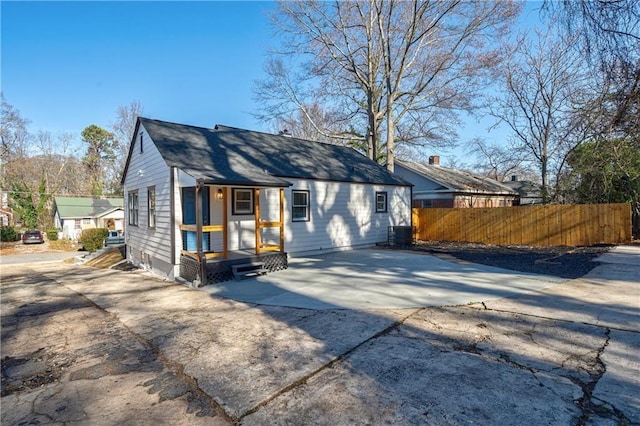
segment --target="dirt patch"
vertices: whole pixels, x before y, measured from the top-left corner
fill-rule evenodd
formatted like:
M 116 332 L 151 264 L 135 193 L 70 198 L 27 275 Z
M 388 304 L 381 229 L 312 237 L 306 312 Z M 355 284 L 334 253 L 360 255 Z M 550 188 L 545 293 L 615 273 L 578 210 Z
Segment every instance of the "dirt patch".
M 51 241 L 45 240 L 45 242 L 41 244 L 24 244 L 20 241 L 14 242 L 4 242 L 0 243 L 0 254 L 5 255 L 14 255 L 38 253 L 53 252 L 71 252 L 80 250 L 80 246 L 75 242 L 68 240 L 63 240 Z
M 65 369 L 75 361 L 75 357 L 73 354 L 61 353 L 55 353 L 46 348 L 40 348 L 39 350 L 21 357 L 15 357 L 7 356 L 2 359 L 2 389 L 0 393 L 3 398 L 13 393 L 38 388 L 44 385 L 58 381 L 62 375 Z
M 593 269 L 598 263 L 593 260 L 614 246 L 571 247 L 565 246 L 542 247 L 524 246 L 499 246 L 471 243 L 428 241 L 418 241 L 412 250 L 426 253 L 451 260 L 451 256 L 458 260 L 524 272 L 555 276 L 563 278 L 573 279 L 581 277 Z

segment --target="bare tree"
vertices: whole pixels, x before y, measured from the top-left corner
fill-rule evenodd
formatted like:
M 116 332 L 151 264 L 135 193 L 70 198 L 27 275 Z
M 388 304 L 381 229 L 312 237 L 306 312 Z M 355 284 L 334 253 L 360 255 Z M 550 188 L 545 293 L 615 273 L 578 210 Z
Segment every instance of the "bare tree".
M 500 182 L 506 181 L 513 175 L 526 175 L 530 174 L 525 165 L 526 156 L 527 154 L 522 145 L 518 145 L 513 139 L 506 144 L 491 143 L 481 138 L 475 138 L 467 144 L 467 153 L 472 155 L 475 160 L 469 167 L 476 172 Z
M 85 176 L 86 176 L 79 159 L 75 157 L 73 152 L 74 148 L 73 142 L 75 137 L 72 133 L 66 132 L 59 133 L 54 138 L 50 132 L 41 130 L 36 135 L 35 140 L 38 156 L 43 163 L 43 171 L 48 193 L 52 195 L 85 194 L 90 193 L 90 187 Z
M 584 139 L 584 123 L 576 119 L 576 106 L 582 101 L 584 77 L 580 74 L 579 59 L 570 48 L 570 43 L 555 37 L 550 28 L 546 32 L 536 31 L 534 36 L 520 38 L 514 51 L 504 70 L 503 97 L 497 98 L 492 109 L 492 114 L 508 127 L 519 145 L 526 150 L 530 162 L 538 168 L 542 189 L 543 203 L 551 201 L 550 178 L 552 171 L 556 177 L 564 164 L 567 154 Z
M 600 132 L 622 132 L 627 135 L 637 135 L 640 130 L 640 2 L 635 0 L 595 1 L 568 1 L 554 2 L 546 0 L 545 9 L 552 17 L 557 19 L 567 34 L 574 34 L 578 36 L 573 46 L 585 58 L 592 71 L 592 76 L 597 87 L 604 89 L 600 98 L 595 100 L 591 107 L 601 105 L 606 107 L 598 111 L 601 117 Z
M 0 141 L 1 145 L 0 150 L 0 158 L 2 162 L 10 161 L 12 158 L 26 156 L 31 136 L 28 130 L 29 120 L 22 117 L 16 108 L 5 100 L 4 95 L 0 94 L 1 103 L 0 110 Z
M 496 40 L 509 26 L 519 10 L 517 3 L 506 1 L 480 2 L 458 1 L 439 2 L 370 0 L 347 2 L 282 2 L 273 22 L 283 35 L 283 47 L 267 66 L 267 78 L 257 84 L 256 95 L 265 105 L 260 118 L 273 119 L 288 111 L 305 110 L 310 98 L 317 100 L 327 109 L 338 112 L 335 116 L 355 124 L 350 127 L 364 129 L 353 133 L 365 135 L 369 158 L 377 158 L 377 151 L 383 147 L 389 169 L 393 170 L 395 145 L 401 143 L 417 145 L 451 143 L 455 137 L 454 129 L 445 124 L 453 122 L 458 110 L 471 108 L 475 97 L 498 62 L 500 57 Z M 293 57 L 292 66 L 284 66 L 283 56 Z
M 115 158 L 113 162 L 114 168 L 106 171 L 106 181 L 108 192 L 115 194 L 121 194 L 122 189 L 120 183 L 124 170 L 129 149 L 134 134 L 137 118 L 143 113 L 143 105 L 138 101 L 133 101 L 125 106 L 119 106 L 116 112 L 116 120 L 111 126 L 111 130 L 114 137 L 114 147 L 113 151 Z

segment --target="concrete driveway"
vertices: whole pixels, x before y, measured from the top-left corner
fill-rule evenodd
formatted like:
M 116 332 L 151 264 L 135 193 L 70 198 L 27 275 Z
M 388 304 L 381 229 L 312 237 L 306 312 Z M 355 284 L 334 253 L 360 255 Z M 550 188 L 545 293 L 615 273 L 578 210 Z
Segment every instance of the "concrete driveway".
M 200 289 L 216 296 L 257 304 L 322 310 L 327 309 L 379 309 L 458 305 L 517 296 L 566 281 L 560 278 L 519 272 L 461 261 L 447 261 L 431 256 L 409 252 L 373 249 L 340 252 L 314 257 L 290 259 L 289 269 L 240 281 L 231 281 L 204 287 Z
M 58 424 L 143 425 L 147 424 L 340 425 L 416 424 L 587 425 L 640 424 L 640 247 L 619 247 L 600 258 L 602 263 L 583 278 L 553 284 L 537 290 L 470 290 L 464 275 L 459 283 L 478 303 L 450 306 L 392 309 L 345 309 L 338 300 L 339 309 L 294 308 L 233 301 L 158 279 L 146 273 L 95 269 L 84 266 L 50 263 L 1 267 L 2 363 L 2 424 Z M 380 268 L 405 273 L 408 267 L 392 263 Z M 454 274 L 458 264 L 440 265 Z M 353 271 L 346 261 L 343 278 Z
M 46 252 L 42 253 L 32 253 L 9 255 L 4 255 L 0 256 L 0 265 L 13 265 L 28 264 L 50 262 L 58 262 L 78 256 L 80 252 Z

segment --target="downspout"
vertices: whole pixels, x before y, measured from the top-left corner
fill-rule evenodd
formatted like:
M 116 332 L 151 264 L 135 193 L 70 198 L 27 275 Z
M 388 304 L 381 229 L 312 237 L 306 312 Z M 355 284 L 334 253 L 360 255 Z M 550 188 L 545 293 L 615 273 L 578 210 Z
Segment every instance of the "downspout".
M 195 203 L 196 225 L 196 233 L 197 255 L 199 261 L 200 271 L 200 286 L 206 285 L 206 260 L 202 248 L 202 228 L 203 224 L 202 217 L 202 189 L 203 183 L 202 179 L 198 179 L 195 194 Z

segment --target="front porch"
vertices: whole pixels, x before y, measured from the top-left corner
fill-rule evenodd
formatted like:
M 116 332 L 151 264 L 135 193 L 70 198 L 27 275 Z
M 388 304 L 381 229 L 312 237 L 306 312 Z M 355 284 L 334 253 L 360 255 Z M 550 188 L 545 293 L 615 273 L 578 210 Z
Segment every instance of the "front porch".
M 206 280 L 204 285 L 213 284 L 234 279 L 232 266 L 247 263 L 263 263 L 263 267 L 270 272 L 287 269 L 288 267 L 288 258 L 287 253 L 281 252 L 270 252 L 257 254 L 246 251 L 237 252 L 228 252 L 228 259 L 211 260 L 205 261 L 205 268 Z M 201 273 L 201 264 L 194 257 L 182 255 L 180 261 L 180 276 L 184 279 L 192 283 L 198 281 Z
M 182 224 L 178 226 L 183 244 L 180 252 L 179 275 L 185 280 L 200 286 L 217 283 L 234 279 L 234 265 L 237 273 L 238 265 L 257 264 L 262 274 L 288 268 L 287 254 L 284 247 L 284 188 L 248 188 L 207 185 L 200 181 L 196 187 L 183 187 L 182 196 Z M 242 193 L 242 199 L 235 193 Z

